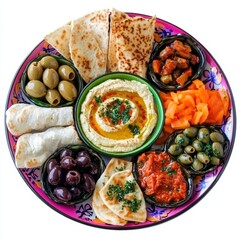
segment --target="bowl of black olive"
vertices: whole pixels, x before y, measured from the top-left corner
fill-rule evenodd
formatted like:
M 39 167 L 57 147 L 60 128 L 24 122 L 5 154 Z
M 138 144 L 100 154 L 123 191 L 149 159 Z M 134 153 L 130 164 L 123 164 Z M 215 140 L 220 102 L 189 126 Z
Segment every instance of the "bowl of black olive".
M 198 78 L 201 79 L 201 75 L 203 71 L 205 65 L 206 59 L 205 54 L 202 48 L 198 42 L 191 37 L 183 34 L 179 34 L 175 35 L 163 37 L 162 41 L 155 46 L 151 55 L 148 67 L 147 74 L 148 79 L 154 83 L 159 89 L 165 91 L 169 91 L 180 90 L 185 88 L 190 85 L 193 80 Z
M 43 190 L 49 198 L 58 203 L 69 205 L 76 204 L 87 200 L 92 194 L 94 190 L 96 182 L 104 170 L 105 168 L 104 160 L 96 153 L 89 148 L 84 145 L 70 145 L 59 149 L 52 155 L 47 159 L 42 168 L 41 177 L 41 181 Z
M 227 137 L 220 127 L 201 125 L 199 126 L 192 126 L 185 129 L 176 131 L 170 135 L 166 141 L 165 146 L 165 151 L 169 154 L 185 168 L 189 172 L 193 175 L 202 174 L 212 171 L 224 162 L 224 159 L 229 149 L 229 141 Z
M 60 56 L 52 54 L 46 54 L 37 57 L 30 62 L 25 69 L 21 78 L 21 89 L 23 98 L 26 102 L 35 104 L 36 105 L 44 107 L 58 107 L 71 106 L 75 101 L 78 95 L 83 87 L 83 81 L 78 71 L 74 66 L 72 62 Z

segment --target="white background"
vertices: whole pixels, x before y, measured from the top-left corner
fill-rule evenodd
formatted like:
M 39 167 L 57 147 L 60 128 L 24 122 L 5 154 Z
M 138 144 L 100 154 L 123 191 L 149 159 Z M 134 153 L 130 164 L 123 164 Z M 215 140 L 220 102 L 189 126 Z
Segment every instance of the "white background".
M 219 1 L 188 1 L 184 0 L 156 1 L 147 0 L 95 1 L 88 0 L 84 1 L 53 1 L 47 0 L 33 1 L 1 0 L 0 7 L 0 64 L 1 118 L 0 187 L 0 240 L 13 239 L 42 239 L 82 239 L 86 237 L 90 239 L 149 239 L 204 239 L 232 238 L 239 239 L 240 193 L 240 158 L 239 154 L 240 138 L 238 132 L 232 154 L 228 165 L 220 179 L 211 191 L 195 206 L 183 214 L 169 221 L 159 225 L 147 228 L 135 230 L 108 230 L 87 226 L 69 219 L 54 211 L 39 199 L 27 186 L 19 174 L 14 165 L 9 152 L 4 131 L 4 119 L 6 98 L 14 76 L 21 63 L 34 47 L 42 40 L 44 36 L 67 22 L 92 11 L 113 7 L 121 11 L 143 13 L 149 15 L 155 15 L 180 27 L 192 35 L 204 45 L 216 59 L 226 75 L 233 91 L 236 107 L 239 114 L 240 61 L 239 30 L 240 14 L 235 0 Z

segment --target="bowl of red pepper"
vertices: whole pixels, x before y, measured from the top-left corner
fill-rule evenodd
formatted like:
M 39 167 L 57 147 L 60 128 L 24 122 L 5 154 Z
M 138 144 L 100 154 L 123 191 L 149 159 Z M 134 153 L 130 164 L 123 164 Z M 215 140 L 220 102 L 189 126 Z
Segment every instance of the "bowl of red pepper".
M 160 90 L 167 91 L 181 90 L 189 86 L 194 79 L 200 79 L 205 65 L 206 60 L 204 52 L 202 48 L 198 42 L 188 35 L 179 34 L 175 35 L 164 37 L 161 42 L 157 44 L 154 48 L 150 58 L 147 74 L 147 78 L 153 82 Z
M 159 150 L 150 150 L 139 155 L 134 159 L 133 164 L 133 173 L 138 183 L 141 188 L 144 195 L 146 201 L 149 203 L 159 207 L 177 207 L 182 205 L 188 201 L 191 197 L 193 193 L 193 181 L 189 172 L 180 165 L 177 161 L 173 160 L 167 152 Z

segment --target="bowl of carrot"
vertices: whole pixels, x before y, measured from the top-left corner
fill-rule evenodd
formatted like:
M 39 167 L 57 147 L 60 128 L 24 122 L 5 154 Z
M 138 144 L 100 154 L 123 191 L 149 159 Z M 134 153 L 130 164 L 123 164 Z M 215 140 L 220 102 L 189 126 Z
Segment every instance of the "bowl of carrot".
M 190 85 L 193 80 L 201 77 L 202 72 L 205 65 L 206 60 L 204 52 L 199 43 L 197 43 L 194 39 L 187 35 L 180 34 L 164 37 L 161 42 L 156 45 L 151 55 L 147 73 L 147 77 L 161 90 L 166 91 L 180 90 L 185 88 Z

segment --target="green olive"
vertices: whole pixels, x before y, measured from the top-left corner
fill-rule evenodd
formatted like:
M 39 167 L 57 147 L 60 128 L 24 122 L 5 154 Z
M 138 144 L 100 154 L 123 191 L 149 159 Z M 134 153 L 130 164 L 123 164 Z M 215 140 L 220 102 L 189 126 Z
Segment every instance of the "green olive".
M 192 143 L 193 148 L 194 147 L 197 152 L 203 151 L 203 149 L 204 147 L 202 142 L 196 139 L 196 141 L 195 139 Z
M 189 165 L 193 163 L 193 158 L 189 155 L 185 153 L 184 153 L 180 155 L 179 155 L 177 159 L 179 162 L 185 165 Z
M 45 97 L 46 99 L 51 105 L 56 106 L 60 103 L 61 99 L 61 96 L 59 92 L 55 89 L 48 89 L 47 93 Z
M 208 143 L 210 140 L 210 133 L 208 129 L 204 127 L 202 128 L 200 128 L 198 132 L 198 138 L 201 142 L 206 143 Z
M 211 138 L 212 142 L 217 142 L 224 143 L 224 138 L 222 134 L 218 132 L 212 132 L 210 135 L 210 140 Z
M 74 80 L 75 76 L 75 72 L 74 71 L 70 66 L 66 65 L 61 65 L 58 70 L 58 73 L 60 77 L 64 80 L 66 80 L 70 81 Z
M 59 92 L 64 99 L 68 101 L 74 101 L 76 99 L 77 95 L 77 90 L 75 86 L 70 82 L 65 80 L 63 80 L 59 83 L 58 88 Z
M 198 152 L 197 155 L 197 159 L 201 162 L 205 164 L 208 164 L 210 162 L 210 158 L 209 157 L 206 153 L 202 152 Z
M 184 128 L 183 134 L 184 134 L 188 137 L 196 137 L 198 132 L 198 129 L 195 127 L 189 127 L 185 129 Z
M 175 139 L 175 143 L 180 145 L 183 146 L 187 146 L 188 145 L 190 141 L 189 138 L 184 135 L 184 134 L 181 133 L 177 135 Z
M 201 170 L 203 167 L 204 166 L 203 163 L 202 163 L 196 158 L 195 157 L 192 164 L 192 168 L 197 171 Z
M 40 98 L 46 95 L 47 91 L 46 87 L 45 86 L 41 81 L 37 80 L 32 80 L 28 82 L 25 88 L 26 92 L 31 96 L 36 98 Z
M 173 144 L 168 148 L 168 152 L 173 155 L 176 156 L 181 154 L 183 150 L 181 146 L 177 144 Z
M 35 62 L 32 62 L 29 66 L 27 70 L 27 75 L 29 80 L 40 80 L 42 76 L 43 70 L 43 69 L 42 65 L 38 62 L 34 61 Z
M 46 56 L 44 57 L 40 60 L 40 64 L 46 69 L 47 68 L 51 68 L 57 70 L 59 66 L 58 62 L 54 57 L 50 56 Z
M 219 165 L 220 163 L 220 159 L 214 156 L 212 156 L 210 161 L 212 165 Z
M 215 157 L 222 158 L 223 156 L 224 151 L 223 148 L 222 144 L 218 142 L 214 142 L 213 144 L 212 142 L 212 148 L 213 154 Z
M 59 76 L 57 72 L 57 71 L 52 68 L 48 68 L 44 70 L 42 78 L 43 80 L 43 82 L 48 88 L 53 89 L 58 86 L 59 80 Z
M 193 154 L 195 152 L 195 148 L 191 145 L 187 145 L 184 149 L 184 151 L 188 154 Z

